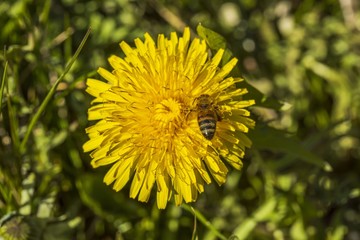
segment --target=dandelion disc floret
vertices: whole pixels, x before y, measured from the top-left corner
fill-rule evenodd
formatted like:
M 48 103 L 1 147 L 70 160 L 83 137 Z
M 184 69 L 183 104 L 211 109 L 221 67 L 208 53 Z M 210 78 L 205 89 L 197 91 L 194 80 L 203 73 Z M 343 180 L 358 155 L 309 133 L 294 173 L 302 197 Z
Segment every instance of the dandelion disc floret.
M 100 67 L 98 72 L 107 82 L 94 79 L 87 79 L 87 92 L 95 97 L 88 112 L 88 120 L 97 120 L 96 124 L 87 128 L 86 131 L 90 139 L 83 145 L 84 151 L 91 153 L 93 168 L 107 165 L 111 166 L 104 178 L 105 184 L 113 184 L 113 189 L 119 191 L 130 181 L 130 197 L 143 202 L 147 202 L 155 185 L 158 207 L 162 209 L 166 207 L 168 201 L 174 196 L 175 204 L 180 205 L 182 201 L 191 202 L 196 201 L 198 193 L 204 192 L 204 185 L 210 183 L 213 179 L 220 185 L 225 182 L 228 170 L 223 161 L 237 169 L 241 169 L 245 147 L 251 147 L 251 142 L 246 135 L 248 128 L 254 126 L 254 121 L 249 118 L 250 112 L 244 108 L 254 104 L 253 100 L 242 100 L 242 96 L 248 90 L 235 88 L 235 84 L 243 79 L 226 77 L 237 63 L 237 59 L 233 59 L 223 66 L 218 66 L 225 51 L 221 49 L 210 59 L 206 42 L 197 38 L 190 42 L 190 29 L 186 27 L 181 38 L 172 32 L 169 40 L 160 34 L 156 43 L 146 32 L 144 41 L 136 39 L 134 48 L 123 42 L 119 44 L 126 57 L 110 56 L 109 62 L 113 69 L 112 73 Z M 209 140 L 204 137 L 199 125 L 197 100 L 201 96 L 208 96 L 211 104 L 206 111 L 216 111 L 216 130 L 213 137 Z

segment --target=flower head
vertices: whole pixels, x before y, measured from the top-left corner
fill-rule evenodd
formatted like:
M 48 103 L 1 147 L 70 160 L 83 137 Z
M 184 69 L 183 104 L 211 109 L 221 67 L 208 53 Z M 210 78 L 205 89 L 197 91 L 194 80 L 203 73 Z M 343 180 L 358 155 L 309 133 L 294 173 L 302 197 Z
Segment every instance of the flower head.
M 109 62 L 113 69 L 112 73 L 100 67 L 98 72 L 107 82 L 91 79 L 87 80 L 87 92 L 95 97 L 89 110 L 89 120 L 97 120 L 96 124 L 86 129 L 90 139 L 83 147 L 86 152 L 91 150 L 92 164 L 94 168 L 106 165 L 112 165 L 104 178 L 106 184 L 113 184 L 113 189 L 119 191 L 131 180 L 130 197 L 147 203 L 152 190 L 156 184 L 157 206 L 164 209 L 173 195 L 177 206 L 183 202 L 196 201 L 198 193 L 204 192 L 204 185 L 211 182 L 213 178 L 220 185 L 225 182 L 228 170 L 223 160 L 237 169 L 241 169 L 245 147 L 251 147 L 251 142 L 244 133 L 254 126 L 254 121 L 249 118 L 250 113 L 244 108 L 254 104 L 253 100 L 242 100 L 242 96 L 248 90 L 236 88 L 235 84 L 243 79 L 227 77 L 238 61 L 234 58 L 222 67 L 218 67 L 225 50 L 220 50 L 210 59 L 206 42 L 197 38 L 190 42 L 190 29 L 186 27 L 180 39 L 173 31 L 169 40 L 160 33 L 156 44 L 149 34 L 145 33 L 145 40 L 135 39 L 135 48 L 130 47 L 127 43 L 123 42 L 119 44 L 126 57 L 110 56 Z M 204 129 L 214 131 L 214 136 L 205 138 Z M 199 103 L 200 96 L 207 99 L 207 105 Z
M 23 240 L 28 239 L 30 231 L 30 227 L 26 221 L 24 221 L 24 217 L 16 216 L 7 221 L 2 225 L 0 225 L 0 239 L 13 240 Z

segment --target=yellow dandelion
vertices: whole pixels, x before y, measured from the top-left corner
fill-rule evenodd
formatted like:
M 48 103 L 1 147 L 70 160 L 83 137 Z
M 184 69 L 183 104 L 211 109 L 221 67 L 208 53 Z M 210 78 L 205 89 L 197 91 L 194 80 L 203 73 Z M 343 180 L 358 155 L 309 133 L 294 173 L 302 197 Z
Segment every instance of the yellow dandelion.
M 87 92 L 95 97 L 88 112 L 88 119 L 98 121 L 95 125 L 88 127 L 86 131 L 90 139 L 83 147 L 86 152 L 91 151 L 91 163 L 94 168 L 106 165 L 112 166 L 103 179 L 107 185 L 113 184 L 113 189 L 119 191 L 131 180 L 130 197 L 143 202 L 148 201 L 155 183 L 156 185 L 157 206 L 161 209 L 165 208 L 169 200 L 174 196 L 175 204 L 180 205 L 183 200 L 188 203 L 196 200 L 199 193 L 204 192 L 204 185 L 211 183 L 212 178 L 220 185 L 225 182 L 228 169 L 224 163 L 225 162 L 237 169 L 241 169 L 245 148 L 251 146 L 251 142 L 245 134 L 249 127 L 254 127 L 254 121 L 249 118 L 250 112 L 244 108 L 254 104 L 253 100 L 242 100 L 242 96 L 248 90 L 236 88 L 235 84 L 243 79 L 227 77 L 238 61 L 234 58 L 222 67 L 218 67 L 225 50 L 220 50 L 210 59 L 206 42 L 197 38 L 190 42 L 190 28 L 185 28 L 183 35 L 180 39 L 174 31 L 168 40 L 163 34 L 158 35 L 157 44 L 147 32 L 144 41 L 135 38 L 135 49 L 123 41 L 119 45 L 126 57 L 111 56 L 108 60 L 113 69 L 111 72 L 99 67 L 98 72 L 107 82 L 94 79 L 87 79 Z

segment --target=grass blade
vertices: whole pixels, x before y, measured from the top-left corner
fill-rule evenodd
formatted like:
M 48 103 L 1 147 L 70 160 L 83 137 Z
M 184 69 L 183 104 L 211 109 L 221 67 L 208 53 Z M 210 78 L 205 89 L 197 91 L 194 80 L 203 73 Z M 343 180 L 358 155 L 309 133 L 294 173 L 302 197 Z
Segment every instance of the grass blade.
M 196 216 L 196 220 L 197 219 L 215 235 L 220 239 L 223 240 L 228 239 L 223 235 L 207 220 L 200 212 L 196 210 L 192 207 L 185 204 L 183 204 L 182 207 L 184 209 Z
M 31 121 L 23 139 L 20 146 L 20 151 L 22 154 L 25 150 L 25 146 L 28 140 L 33 128 L 43 112 L 44 112 L 47 105 L 50 101 L 54 94 L 58 85 L 64 78 L 69 71 L 76 60 L 82 49 L 91 31 L 91 28 L 89 28 L 79 46 L 74 55 L 70 60 L 61 76 L 58 78 L 41 104 L 38 110 L 35 114 Z
M 7 70 L 8 63 L 6 60 L 5 65 L 3 75 L 1 83 L 0 94 L 0 115 L 1 117 L 2 103 L 3 95 L 4 91 L 6 78 Z

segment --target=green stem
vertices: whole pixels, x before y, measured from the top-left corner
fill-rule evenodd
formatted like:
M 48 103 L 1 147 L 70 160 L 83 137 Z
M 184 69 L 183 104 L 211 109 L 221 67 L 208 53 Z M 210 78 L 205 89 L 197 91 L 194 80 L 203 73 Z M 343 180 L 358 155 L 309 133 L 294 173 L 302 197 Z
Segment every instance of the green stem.
M 4 71 L 1 84 L 0 93 L 0 117 L 2 112 L 1 109 L 2 111 L 2 104 L 3 94 L 5 86 L 6 77 L 7 71 L 8 61 L 6 61 L 5 64 Z
M 188 205 L 184 204 L 183 203 L 182 208 L 191 213 L 206 227 L 218 237 L 219 239 L 226 240 L 227 238 L 223 235 L 207 220 L 200 212 L 196 210 L 192 207 Z
M 76 60 L 82 49 L 91 31 L 91 28 L 89 28 L 75 53 L 66 66 L 64 71 L 51 88 L 49 92 L 40 106 L 38 110 L 35 114 L 31 121 L 23 139 L 20 146 L 20 151 L 22 154 L 25 150 L 25 146 L 28 140 L 33 128 L 48 104 L 53 96 L 59 83 L 63 80 L 65 76 L 69 71 Z

